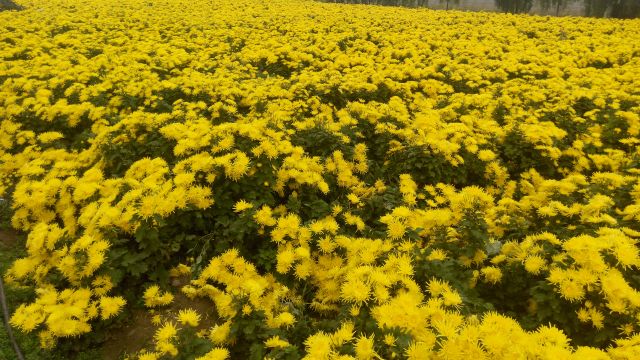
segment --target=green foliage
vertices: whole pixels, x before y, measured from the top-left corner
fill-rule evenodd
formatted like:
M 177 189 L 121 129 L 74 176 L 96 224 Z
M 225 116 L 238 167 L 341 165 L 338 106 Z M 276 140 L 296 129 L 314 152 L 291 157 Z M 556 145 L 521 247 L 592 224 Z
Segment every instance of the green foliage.
M 24 8 L 23 7 L 15 3 L 14 1 L 10 0 L 0 0 L 0 11 L 11 10 L 21 10 Z

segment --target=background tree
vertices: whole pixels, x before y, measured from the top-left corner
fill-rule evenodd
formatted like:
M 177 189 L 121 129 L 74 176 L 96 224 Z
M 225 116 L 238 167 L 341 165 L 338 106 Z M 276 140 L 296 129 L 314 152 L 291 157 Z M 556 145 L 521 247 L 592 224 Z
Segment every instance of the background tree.
M 611 8 L 609 15 L 615 18 L 634 18 L 640 16 L 640 0 L 612 0 Z
M 611 2 L 616 0 L 584 0 L 585 12 L 585 16 L 596 17 L 604 17 L 608 7 Z
M 584 0 L 585 12 L 585 16 L 598 17 L 630 18 L 635 18 L 640 16 L 640 0 Z
M 445 3 L 446 5 L 445 9 L 447 10 L 449 9 L 449 5 L 452 4 L 459 5 L 460 1 L 461 0 L 440 0 L 440 4 Z
M 539 0 L 540 5 L 541 9 L 547 11 L 551 9 L 555 9 L 555 16 L 559 16 L 561 10 L 563 10 L 567 7 L 570 2 L 574 1 L 576 0 Z
M 533 5 L 533 0 L 495 0 L 495 5 L 501 10 L 505 12 L 514 13 L 526 13 L 530 11 Z

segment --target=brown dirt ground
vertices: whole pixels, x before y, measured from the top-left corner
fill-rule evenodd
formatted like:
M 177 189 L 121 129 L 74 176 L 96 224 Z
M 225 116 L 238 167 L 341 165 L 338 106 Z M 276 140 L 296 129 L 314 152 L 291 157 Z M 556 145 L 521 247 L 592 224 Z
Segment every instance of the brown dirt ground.
M 131 322 L 122 328 L 113 331 L 108 334 L 108 339 L 103 348 L 103 355 L 105 360 L 117 360 L 122 359 L 126 354 L 131 355 L 143 349 L 152 350 L 152 341 L 157 327 L 151 323 L 151 315 L 148 311 L 140 309 L 133 311 Z M 172 292 L 174 295 L 174 300 L 170 306 L 157 311 L 164 319 L 168 315 L 172 315 L 176 316 L 179 310 L 190 308 L 196 310 L 202 317 L 198 330 L 209 328 L 213 326 L 216 318 L 213 303 L 209 300 L 200 298 L 190 299 L 185 296 L 180 292 L 180 288 L 188 283 L 188 279 L 184 278 L 174 279 Z
M 8 249 L 13 247 L 17 245 L 19 238 L 18 234 L 15 231 L 11 230 L 6 230 L 0 229 L 0 248 L 3 248 Z

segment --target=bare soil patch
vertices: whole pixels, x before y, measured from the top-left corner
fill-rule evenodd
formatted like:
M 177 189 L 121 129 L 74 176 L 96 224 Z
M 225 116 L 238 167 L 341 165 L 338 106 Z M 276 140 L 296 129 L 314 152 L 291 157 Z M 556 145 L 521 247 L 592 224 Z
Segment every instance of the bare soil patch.
M 0 229 L 0 248 L 7 249 L 13 248 L 13 247 L 17 246 L 19 238 L 18 233 L 12 230 L 10 230 Z
M 132 312 L 131 321 L 128 325 L 113 331 L 108 334 L 108 338 L 103 347 L 103 358 L 106 360 L 117 360 L 122 359 L 125 354 L 131 355 L 136 353 L 145 348 L 149 349 L 152 344 L 153 337 L 158 327 L 152 324 L 150 312 L 142 309 L 137 309 Z M 186 278 L 174 279 L 172 284 L 174 287 L 171 292 L 175 295 L 174 300 L 169 307 L 159 309 L 156 313 L 161 315 L 164 319 L 168 315 L 177 315 L 180 310 L 188 308 L 196 310 L 202 317 L 200 324 L 197 329 L 211 328 L 214 325 L 216 318 L 213 302 L 207 299 L 200 298 L 190 299 L 180 292 L 180 288 L 188 283 L 188 279 Z

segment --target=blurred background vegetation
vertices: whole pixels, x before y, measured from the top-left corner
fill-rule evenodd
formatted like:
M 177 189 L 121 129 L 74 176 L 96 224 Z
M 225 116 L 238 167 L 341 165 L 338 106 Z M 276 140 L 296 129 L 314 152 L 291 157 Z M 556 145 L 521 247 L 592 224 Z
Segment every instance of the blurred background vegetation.
M 564 15 L 612 18 L 635 18 L 640 17 L 640 0 L 320 0 L 326 2 L 377 5 L 413 7 L 426 7 L 434 9 L 449 9 L 485 11 L 496 11 L 508 13 L 528 13 L 544 15 L 566 16 Z M 23 8 L 12 0 L 0 0 L 0 11 L 7 10 L 20 10 Z
M 636 18 L 640 16 L 640 0 L 324 0 L 328 2 L 332 2 L 412 7 L 425 7 L 437 9 L 451 9 L 497 11 L 512 13 L 532 13 L 544 15 L 567 15 L 597 17 L 624 18 Z
M 327 2 L 412 7 L 426 7 L 436 9 L 447 9 L 497 11 L 508 13 L 528 13 L 560 16 L 565 15 L 612 18 L 635 18 L 640 17 L 640 0 L 320 0 Z M 0 0 L 0 11 L 7 10 L 20 10 L 23 8 L 12 0 Z

